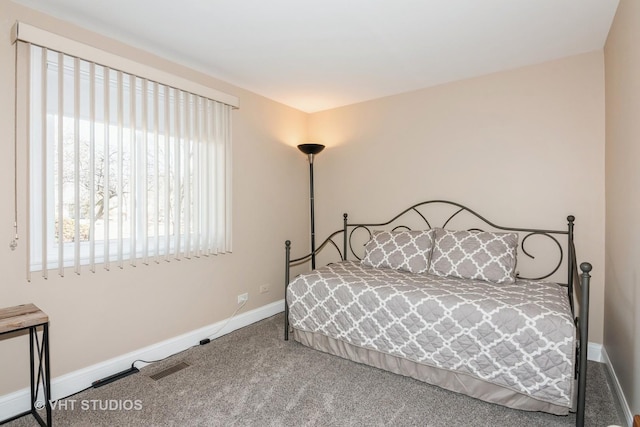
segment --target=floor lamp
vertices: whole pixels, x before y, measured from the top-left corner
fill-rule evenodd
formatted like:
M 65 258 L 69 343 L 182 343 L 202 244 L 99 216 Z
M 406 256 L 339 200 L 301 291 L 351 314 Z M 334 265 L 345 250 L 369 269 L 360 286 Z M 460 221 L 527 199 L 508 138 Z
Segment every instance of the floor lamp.
M 314 156 L 322 151 L 325 147 L 324 145 L 311 143 L 297 145 L 298 149 L 305 154 L 307 154 L 309 162 L 310 168 L 310 207 L 311 229 L 311 263 L 312 269 L 315 269 L 315 229 L 314 206 L 314 187 L 313 164 Z

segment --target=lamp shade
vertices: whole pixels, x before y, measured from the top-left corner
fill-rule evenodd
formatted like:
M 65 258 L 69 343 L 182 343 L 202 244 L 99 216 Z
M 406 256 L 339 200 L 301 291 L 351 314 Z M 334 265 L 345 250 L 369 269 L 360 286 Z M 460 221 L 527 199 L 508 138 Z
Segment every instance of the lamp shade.
M 315 155 L 321 152 L 325 147 L 324 145 L 320 144 L 311 143 L 307 143 L 305 144 L 301 144 L 297 146 L 299 150 L 305 154 L 310 155 L 308 154 Z

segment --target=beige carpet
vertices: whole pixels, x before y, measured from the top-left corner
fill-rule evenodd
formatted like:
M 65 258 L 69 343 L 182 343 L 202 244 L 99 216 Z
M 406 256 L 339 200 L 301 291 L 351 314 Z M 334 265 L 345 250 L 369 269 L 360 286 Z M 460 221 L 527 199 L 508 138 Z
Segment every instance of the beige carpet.
M 400 426 L 572 426 L 576 423 L 573 415 L 562 417 L 547 414 L 518 411 L 487 403 L 406 378 L 308 349 L 293 341 L 285 342 L 282 338 L 283 315 L 279 314 L 159 363 L 145 367 L 139 373 L 97 389 L 90 389 L 67 399 L 66 410 L 59 407 L 53 413 L 54 425 L 61 426 Z M 588 426 L 622 425 L 619 406 L 615 400 L 604 365 L 589 361 L 586 417 Z M 181 362 L 187 363 L 188 367 L 157 380 L 150 377 Z M 11 427 L 37 425 L 31 415 L 6 424 Z

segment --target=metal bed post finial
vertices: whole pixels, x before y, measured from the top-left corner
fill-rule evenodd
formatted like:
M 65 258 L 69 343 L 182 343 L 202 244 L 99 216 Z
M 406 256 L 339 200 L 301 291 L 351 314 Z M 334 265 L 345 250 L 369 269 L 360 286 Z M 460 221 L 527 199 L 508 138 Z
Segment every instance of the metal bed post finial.
M 285 314 L 284 312 L 285 319 L 285 323 L 284 340 L 287 341 L 289 337 L 289 309 L 287 299 L 287 291 L 290 279 L 290 259 L 291 241 L 286 239 L 285 246 L 285 293 L 284 297 L 285 301 Z

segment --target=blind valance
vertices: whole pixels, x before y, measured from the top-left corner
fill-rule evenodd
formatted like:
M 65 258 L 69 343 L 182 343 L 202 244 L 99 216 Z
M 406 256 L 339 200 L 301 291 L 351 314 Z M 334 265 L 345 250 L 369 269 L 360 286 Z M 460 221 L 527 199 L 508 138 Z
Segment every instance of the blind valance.
M 146 79 L 161 84 L 205 97 L 231 106 L 239 109 L 239 99 L 234 96 L 147 65 L 59 35 L 22 22 L 17 22 L 14 26 L 12 32 L 12 42 L 21 41 L 43 47 L 91 62 L 102 65 L 114 70 L 123 71 Z

